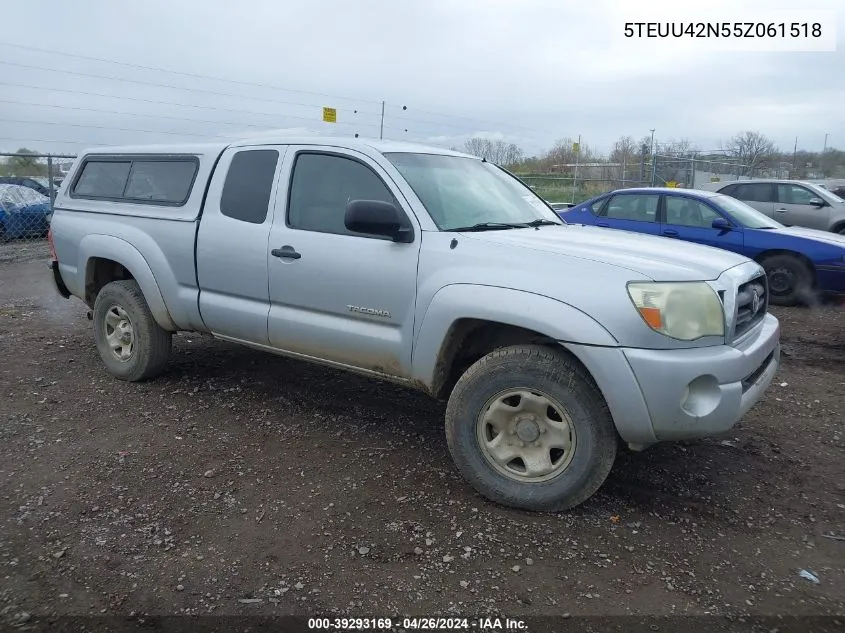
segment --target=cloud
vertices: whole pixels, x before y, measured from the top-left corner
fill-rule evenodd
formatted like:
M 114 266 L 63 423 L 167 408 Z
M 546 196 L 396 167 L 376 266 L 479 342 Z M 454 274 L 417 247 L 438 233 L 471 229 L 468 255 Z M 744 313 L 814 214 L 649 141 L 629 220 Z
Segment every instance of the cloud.
M 666 38 L 634 40 L 623 37 L 625 21 L 703 19 L 720 22 L 751 13 L 761 19 L 777 10 L 801 8 L 792 0 L 712 0 L 700 6 L 653 0 L 648 5 L 617 0 L 532 0 L 521 4 L 506 0 L 430 0 L 422 4 L 390 0 L 254 1 L 228 4 L 222 0 L 152 0 L 131 4 L 93 0 L 77 3 L 32 0 L 8 5 L 3 16 L 17 27 L 0 38 L 3 42 L 60 51 L 60 55 L 0 44 L 0 148 L 13 150 L 22 145 L 67 152 L 88 145 L 223 139 L 293 130 L 298 134 L 356 134 L 458 147 L 475 135 L 515 142 L 532 154 L 551 146 L 557 138 L 582 136 L 583 143 L 606 151 L 621 134 L 640 138 L 656 128 L 656 139 L 685 138 L 704 148 L 747 128 L 756 129 L 791 147 L 797 134 L 800 147 L 820 148 L 826 132 L 831 145 L 845 147 L 845 120 L 840 114 L 845 92 L 840 76 L 845 64 L 845 13 L 824 28 L 836 37 L 838 52 L 717 52 L 713 42 Z M 322 106 L 337 107 L 337 124 L 321 123 Z M 840 9 L 841 0 L 813 0 L 813 9 Z M 50 15 L 50 20 L 32 20 L 31 15 Z M 140 66 L 179 71 L 174 74 Z

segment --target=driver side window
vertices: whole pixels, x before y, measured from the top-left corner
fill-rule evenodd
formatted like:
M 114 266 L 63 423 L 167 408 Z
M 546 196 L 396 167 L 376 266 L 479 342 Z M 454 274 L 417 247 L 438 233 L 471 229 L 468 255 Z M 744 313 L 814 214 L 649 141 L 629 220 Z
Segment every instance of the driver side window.
M 682 226 L 702 228 L 710 228 L 714 219 L 721 217 L 719 214 L 707 205 L 699 201 L 688 198 L 676 196 L 667 196 L 665 199 L 665 205 L 666 223 Z
M 304 152 L 297 155 L 290 187 L 287 222 L 291 228 L 316 232 L 388 239 L 382 236 L 370 236 L 350 231 L 345 226 L 346 205 L 353 200 L 372 200 L 391 203 L 401 212 L 401 207 L 380 177 L 367 166 L 356 160 L 338 155 Z
M 802 186 L 791 184 L 778 184 L 777 189 L 778 201 L 785 204 L 791 204 L 806 205 L 810 204 L 810 200 L 819 198 L 819 196 Z

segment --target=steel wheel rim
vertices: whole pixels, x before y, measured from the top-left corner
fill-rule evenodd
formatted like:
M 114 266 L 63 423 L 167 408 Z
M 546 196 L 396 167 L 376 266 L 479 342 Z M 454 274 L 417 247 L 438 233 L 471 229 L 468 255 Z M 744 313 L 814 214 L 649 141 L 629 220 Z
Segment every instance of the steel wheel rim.
M 779 294 L 783 294 L 788 293 L 794 282 L 794 274 L 791 270 L 784 268 L 778 268 L 770 271 L 769 276 L 769 284 L 772 292 Z
M 500 473 L 513 480 L 529 483 L 537 483 L 549 480 L 560 475 L 570 464 L 576 448 L 576 436 L 574 424 L 566 410 L 560 403 L 546 394 L 535 389 L 519 388 L 500 392 L 489 399 L 478 416 L 476 424 L 476 436 L 479 447 L 487 462 Z
M 127 312 L 120 305 L 114 305 L 106 311 L 103 322 L 106 341 L 114 358 L 122 363 L 130 359 L 134 350 L 134 328 Z

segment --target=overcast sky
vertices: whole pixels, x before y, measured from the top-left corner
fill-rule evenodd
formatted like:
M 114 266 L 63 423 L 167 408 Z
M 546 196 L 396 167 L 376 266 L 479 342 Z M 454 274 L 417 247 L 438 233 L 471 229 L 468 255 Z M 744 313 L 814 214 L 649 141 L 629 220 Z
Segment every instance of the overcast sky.
M 656 141 L 686 138 L 702 149 L 712 149 L 740 130 L 759 130 L 790 151 L 797 135 L 799 149 L 821 150 L 828 132 L 828 145 L 845 149 L 845 2 L 838 0 L 702 1 L 706 20 L 733 21 L 732 7 L 762 21 L 771 9 L 839 9 L 825 27 L 836 25 L 835 52 L 719 52 L 706 41 L 655 40 L 634 42 L 623 37 L 625 20 L 684 20 L 677 8 L 683 2 L 598 0 L 295 0 L 147 0 L 130 3 L 107 0 L 5 2 L 0 40 L 0 149 L 7 151 L 23 146 L 42 151 L 74 152 L 89 145 L 159 142 L 250 136 L 278 129 L 378 137 L 382 98 L 386 103 L 384 137 L 459 146 L 473 134 L 508 139 L 532 154 L 549 148 L 556 139 L 581 135 L 583 143 L 605 152 L 621 134 L 641 138 L 655 128 Z M 337 107 L 338 124 L 321 123 L 321 106 Z

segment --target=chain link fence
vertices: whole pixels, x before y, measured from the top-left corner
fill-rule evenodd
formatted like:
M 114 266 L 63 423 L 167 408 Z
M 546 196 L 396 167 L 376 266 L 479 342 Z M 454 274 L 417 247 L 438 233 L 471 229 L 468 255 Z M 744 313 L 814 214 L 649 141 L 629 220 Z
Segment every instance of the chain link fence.
M 76 156 L 69 155 L 39 154 L 20 151 L 16 153 L 0 153 L 0 245 L 7 247 L 11 245 L 44 240 L 48 230 L 56 195 Z
M 634 156 L 629 160 L 620 162 L 604 161 L 556 165 L 547 173 L 519 173 L 519 177 L 541 197 L 551 203 L 565 202 L 578 203 L 606 192 L 618 189 L 636 187 L 667 187 L 700 188 L 708 182 L 726 182 L 749 178 L 741 175 L 748 172 L 746 166 L 727 157 L 702 157 L 695 154 L 677 155 Z

